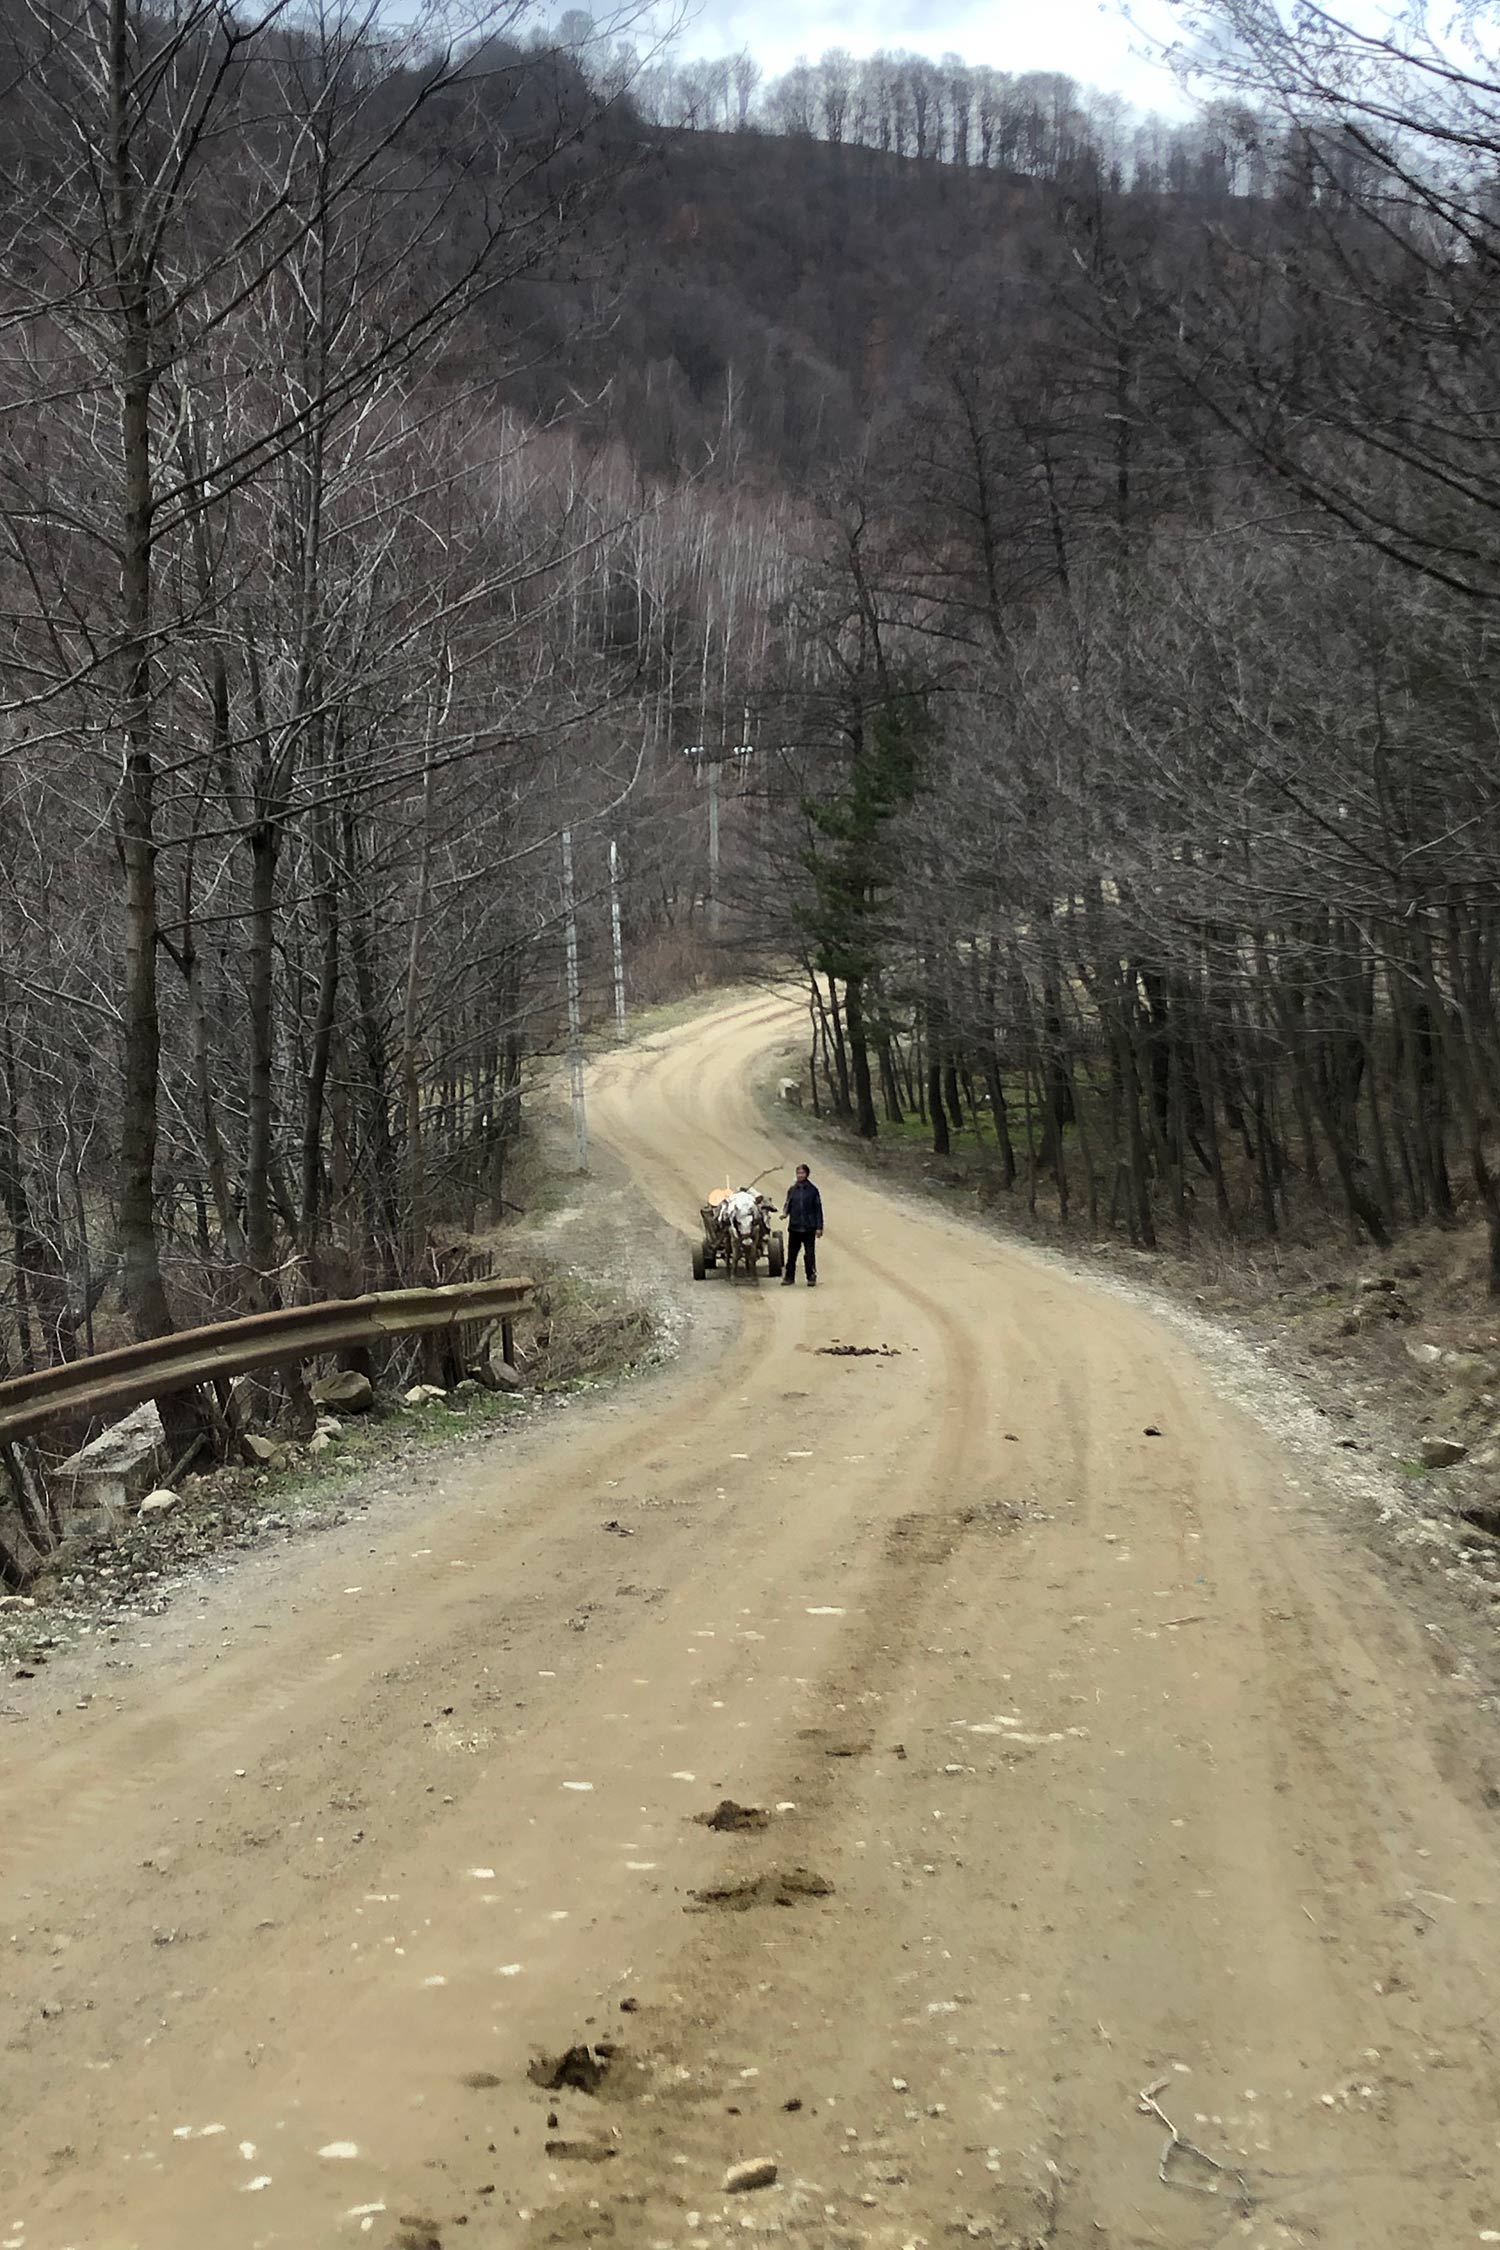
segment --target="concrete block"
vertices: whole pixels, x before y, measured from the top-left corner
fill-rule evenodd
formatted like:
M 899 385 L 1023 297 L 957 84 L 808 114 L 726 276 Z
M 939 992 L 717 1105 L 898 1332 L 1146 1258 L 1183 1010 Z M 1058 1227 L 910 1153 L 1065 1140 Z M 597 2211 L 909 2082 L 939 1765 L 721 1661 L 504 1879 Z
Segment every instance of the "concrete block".
M 49 1480 L 68 1528 L 112 1529 L 134 1511 L 144 1496 L 159 1485 L 167 1464 L 167 1443 L 156 1402 L 148 1401 L 114 1424 L 52 1471 Z

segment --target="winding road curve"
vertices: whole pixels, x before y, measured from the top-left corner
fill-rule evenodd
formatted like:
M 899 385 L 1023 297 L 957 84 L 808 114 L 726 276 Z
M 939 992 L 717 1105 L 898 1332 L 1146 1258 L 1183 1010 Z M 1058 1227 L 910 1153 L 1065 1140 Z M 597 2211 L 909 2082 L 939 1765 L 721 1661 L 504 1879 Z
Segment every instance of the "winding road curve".
M 1328 1506 L 1301 1493 L 1273 1438 L 1221 1401 L 1175 1332 L 1045 1262 L 879 1191 L 820 1159 L 830 1229 L 819 1292 L 740 1288 L 725 1341 L 690 1346 L 676 1369 L 502 1446 L 430 1506 L 347 1524 L 174 1631 L 100 1703 L 0 1733 L 0 1937 L 7 1947 L 0 2111 L 0 2242 L 10 2250 L 221 2250 L 702 2243 L 759 2235 L 832 2249 L 989 2243 L 1005 2250 L 1449 2250 L 1500 2237 L 1500 1825 L 1444 1775 L 1445 1688 L 1406 1615 Z M 761 995 L 594 1066 L 591 1121 L 662 1215 L 682 1224 L 707 1180 L 796 1157 L 751 1099 L 790 1010 Z M 617 2047 L 594 2093 L 532 2083 L 534 2059 L 602 2040 Z M 722 1834 L 697 1822 L 725 1796 L 770 1813 L 763 1828 Z M 726 2167 L 765 2157 L 776 2184 L 726 2196 Z M 881 1357 L 826 1356 L 830 1342 L 890 1347 Z

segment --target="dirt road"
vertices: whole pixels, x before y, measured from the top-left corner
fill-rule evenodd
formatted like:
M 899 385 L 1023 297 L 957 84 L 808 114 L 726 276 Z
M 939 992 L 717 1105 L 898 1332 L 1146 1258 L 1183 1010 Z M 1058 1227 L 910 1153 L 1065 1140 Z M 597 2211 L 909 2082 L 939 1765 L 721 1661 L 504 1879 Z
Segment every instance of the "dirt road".
M 1209 2250 L 1222 2243 L 1429 2250 L 1500 2240 L 1500 2073 L 1495 2059 L 1500 1820 L 1444 1777 L 1445 1689 L 1410 1618 L 1261 1432 L 1217 1399 L 1177 1336 L 1044 1263 L 861 1185 L 821 1162 L 830 1229 L 819 1292 L 741 1288 L 731 1338 L 530 1445 L 503 1446 L 459 1498 L 380 1530 L 356 1522 L 299 1551 L 296 1584 L 243 1593 L 232 1633 L 185 1634 L 99 1706 L 6 1728 L 0 1818 L 7 2011 L 0 2105 L 0 2242 L 9 2250 L 250 2250 L 250 2246 L 671 2245 L 760 2234 L 821 2246 L 996 2244 L 1016 2250 Z M 748 1087 L 786 1012 L 757 998 L 595 1068 L 591 1120 L 663 1214 L 686 1224 L 702 1186 L 799 1153 L 758 1118 Z M 536 2058 L 613 2043 L 594 2091 L 532 2083 Z M 697 1822 L 727 1796 L 768 1814 L 763 1827 L 723 1834 Z M 726 2196 L 726 2167 L 764 2157 L 778 2183 Z M 825 1356 L 833 1342 L 890 1348 L 888 1357 Z

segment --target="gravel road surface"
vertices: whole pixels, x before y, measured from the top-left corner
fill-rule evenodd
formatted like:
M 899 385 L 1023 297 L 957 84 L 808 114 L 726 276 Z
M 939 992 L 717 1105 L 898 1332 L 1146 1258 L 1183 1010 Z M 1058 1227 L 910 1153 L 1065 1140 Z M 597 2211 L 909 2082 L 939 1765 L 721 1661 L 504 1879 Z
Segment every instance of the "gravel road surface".
M 1182 1332 L 1047 1262 L 857 1181 L 818 1159 L 829 1224 L 818 1291 L 743 1285 L 669 1371 L 540 1427 L 408 1509 L 344 1525 L 239 1593 L 232 1628 L 177 1629 L 100 1704 L 0 1733 L 0 1937 L 7 1949 L 0 2119 L 0 2243 L 8 2250 L 459 2250 L 459 2245 L 677 2245 L 750 2238 L 927 2250 L 973 2240 L 1011 2250 L 1452 2250 L 1500 2238 L 1500 1823 L 1441 1756 L 1448 1686 L 1351 1527 L 1266 1429 L 1215 1390 Z M 753 1095 L 793 1009 L 763 994 L 593 1065 L 590 1125 L 654 1207 L 687 1229 L 707 1188 L 801 1154 Z

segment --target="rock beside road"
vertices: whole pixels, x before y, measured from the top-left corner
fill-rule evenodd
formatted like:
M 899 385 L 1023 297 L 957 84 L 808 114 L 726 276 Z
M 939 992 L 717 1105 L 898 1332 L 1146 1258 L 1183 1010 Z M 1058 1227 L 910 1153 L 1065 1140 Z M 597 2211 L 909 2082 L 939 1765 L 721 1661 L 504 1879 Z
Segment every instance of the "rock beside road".
M 1424 1468 L 1441 1469 L 1457 1465 L 1467 1458 L 1468 1450 L 1466 1445 L 1457 1440 L 1439 1436 L 1428 1436 L 1419 1441 L 1418 1458 Z
M 369 1377 L 358 1371 L 345 1369 L 319 1379 L 310 1386 L 310 1394 L 315 1406 L 338 1412 L 360 1413 L 370 1411 L 375 1403 L 374 1389 Z
M 181 1495 L 169 1488 L 162 1487 L 149 1492 L 141 1501 L 138 1512 L 142 1518 L 161 1516 L 171 1512 L 181 1505 Z

